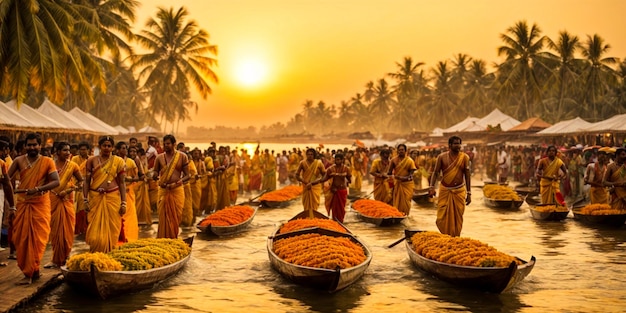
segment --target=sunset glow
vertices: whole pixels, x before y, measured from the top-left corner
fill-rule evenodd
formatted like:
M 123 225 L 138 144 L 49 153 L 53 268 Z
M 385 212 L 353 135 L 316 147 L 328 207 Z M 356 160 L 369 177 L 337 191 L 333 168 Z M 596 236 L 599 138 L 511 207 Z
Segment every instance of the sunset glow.
M 610 0 L 600 2 L 560 0 L 549 1 L 531 0 L 522 2 L 453 0 L 440 2 L 395 0 L 386 1 L 360 0 L 324 1 L 254 0 L 226 1 L 183 0 L 175 2 L 166 0 L 144 1 L 137 17 L 136 27 L 142 26 L 149 17 L 154 15 L 157 7 L 186 7 L 190 13 L 189 17 L 210 34 L 210 42 L 218 47 L 216 72 L 221 82 L 212 86 L 213 93 L 205 100 L 193 94 L 193 99 L 199 103 L 199 110 L 186 125 L 212 127 L 218 125 L 236 127 L 254 126 L 258 128 L 276 123 L 286 123 L 303 110 L 303 104 L 308 100 L 338 107 L 359 93 L 364 94 L 366 83 L 384 78 L 391 82 L 388 74 L 397 71 L 397 63 L 410 56 L 416 62 L 424 62 L 423 71 L 429 75 L 439 62 L 447 61 L 449 65 L 455 55 L 462 53 L 491 65 L 503 61 L 496 51 L 502 44 L 501 35 L 518 21 L 524 20 L 531 24 L 536 23 L 541 30 L 541 34 L 555 39 L 560 31 L 566 30 L 584 41 L 588 35 L 600 34 L 611 47 L 606 56 L 624 59 L 626 55 L 626 39 L 623 35 L 626 22 L 621 13 L 626 11 L 626 1 Z
M 246 59 L 248 60 L 243 60 L 237 64 L 234 70 L 237 81 L 244 87 L 258 87 L 264 83 L 268 73 L 267 65 L 263 62 L 258 60 L 252 59 Z

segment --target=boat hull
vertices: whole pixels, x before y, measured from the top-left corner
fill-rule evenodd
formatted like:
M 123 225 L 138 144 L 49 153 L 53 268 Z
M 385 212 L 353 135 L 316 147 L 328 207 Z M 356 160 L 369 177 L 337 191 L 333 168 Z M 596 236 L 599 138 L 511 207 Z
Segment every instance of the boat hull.
M 294 200 L 282 201 L 273 201 L 261 200 L 259 206 L 261 208 L 285 208 L 289 206 L 292 202 Z
M 626 214 L 601 215 L 592 215 L 582 214 L 578 209 L 573 209 L 572 211 L 574 214 L 574 219 L 578 220 L 584 224 L 594 226 L 600 226 L 619 227 L 623 226 L 626 221 Z
M 160 282 L 169 279 L 181 270 L 187 263 L 191 257 L 191 253 L 184 258 L 174 263 L 164 266 L 147 270 L 129 271 L 101 271 L 92 265 L 90 271 L 71 271 L 65 266 L 61 267 L 64 279 L 67 283 L 87 291 L 104 299 L 106 299 L 116 295 L 125 294 L 151 288 Z M 193 242 L 194 237 L 190 237 L 184 240 L 191 246 Z
M 536 260 L 534 255 L 528 263 L 520 259 L 524 264 L 517 266 L 514 261 L 507 267 L 499 267 L 499 268 L 463 266 L 434 261 L 424 257 L 415 252 L 412 247 L 411 236 L 417 232 L 405 230 L 406 241 L 405 243 L 409 258 L 416 267 L 442 280 L 458 286 L 495 293 L 501 293 L 509 290 L 526 277 L 531 271 L 534 266 Z
M 254 211 L 250 218 L 241 223 L 235 225 L 223 226 L 214 226 L 210 224 L 205 226 L 200 226 L 199 223 L 196 227 L 202 232 L 210 235 L 221 236 L 227 236 L 237 234 L 242 232 L 246 230 L 253 220 L 257 212 L 258 208 L 254 208 Z
M 485 197 L 484 198 L 484 203 L 489 207 L 497 209 L 506 210 L 518 210 L 524 202 L 524 200 L 498 200 Z
M 404 220 L 407 218 L 405 216 L 401 217 L 373 217 L 365 215 L 355 210 L 356 213 L 358 218 L 363 221 L 369 223 L 371 223 L 377 226 L 382 227 L 390 226 L 399 224 Z
M 267 245 L 268 254 L 271 266 L 284 277 L 297 284 L 330 292 L 335 292 L 343 289 L 349 286 L 361 278 L 370 264 L 372 257 L 371 251 L 357 238 L 351 234 L 338 232 L 319 228 L 309 228 L 301 230 L 277 235 L 268 236 Z M 345 237 L 358 244 L 363 247 L 366 256 L 366 260 L 360 264 L 351 268 L 333 270 L 296 265 L 283 260 L 274 253 L 273 248 L 274 242 L 281 239 L 311 233 L 317 233 L 323 235 L 338 237 Z

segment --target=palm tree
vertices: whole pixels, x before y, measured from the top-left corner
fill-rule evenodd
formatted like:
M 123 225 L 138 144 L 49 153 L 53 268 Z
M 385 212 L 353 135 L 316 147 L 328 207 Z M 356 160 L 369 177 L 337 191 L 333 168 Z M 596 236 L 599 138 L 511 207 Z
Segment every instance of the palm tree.
M 390 89 L 388 84 L 384 78 L 379 80 L 377 85 L 374 86 L 373 93 L 374 93 L 372 101 L 369 107 L 370 112 L 371 116 L 376 117 L 374 125 L 377 132 L 382 133 L 385 127 L 382 125 L 387 125 L 388 118 L 391 108 L 396 102 Z
M 111 58 L 110 66 L 104 67 L 106 86 L 107 84 L 107 92 L 95 91 L 95 106 L 89 111 L 104 121 L 112 125 L 119 125 L 141 127 L 150 121 L 141 105 L 144 100 L 144 96 L 139 90 L 138 82 L 129 67 L 118 53 Z
M 406 56 L 401 64 L 396 61 L 397 72 L 387 74 L 391 77 L 396 80 L 396 84 L 392 88 L 397 100 L 396 105 L 393 109 L 393 114 L 391 117 L 389 126 L 394 130 L 402 132 L 414 128 L 415 120 L 418 113 L 417 102 L 417 86 L 415 82 L 418 74 L 418 69 L 425 63 L 419 62 L 414 64 L 412 58 Z
M 180 107 L 186 105 L 190 93 L 188 92 L 192 84 L 205 100 L 212 91 L 208 81 L 218 83 L 218 78 L 211 68 L 216 65 L 216 60 L 208 55 L 217 55 L 217 47 L 209 43 L 209 33 L 199 28 L 196 22 L 187 20 L 188 12 L 183 6 L 179 10 L 159 8 L 156 15 L 156 19 L 150 18 L 146 25 L 147 29 L 143 30 L 136 36 L 137 40 L 147 52 L 142 54 L 136 54 L 132 56 L 134 66 L 140 69 L 139 74 L 144 83 L 142 87 L 149 95 L 153 115 L 160 114 L 165 117 L 166 121 L 172 122 L 180 117 L 180 110 L 174 109 L 168 106 Z
M 541 102 L 541 90 L 542 86 L 539 80 L 539 72 L 540 68 L 545 67 L 544 58 L 541 53 L 544 45 L 545 36 L 541 36 L 541 31 L 538 26 L 534 24 L 530 28 L 525 21 L 520 21 L 513 26 L 507 29 L 506 33 L 500 36 L 504 43 L 504 45 L 498 48 L 498 56 L 503 55 L 507 58 L 499 67 L 499 80 L 500 85 L 499 96 L 500 100 L 507 99 L 520 103 L 514 106 L 518 108 L 517 116 L 523 119 L 527 119 L 533 115 L 535 111 L 535 104 Z
M 350 125 L 352 126 L 352 130 L 357 132 L 361 132 L 365 131 L 370 130 L 369 126 L 372 124 L 372 120 L 368 106 L 364 102 L 364 97 L 358 93 L 350 99 L 349 113 L 352 118 Z
M 30 86 L 36 92 L 44 92 L 52 102 L 62 103 L 66 93 L 66 88 L 91 98 L 93 86 L 103 86 L 102 75 L 92 57 L 83 53 L 75 44 L 71 38 L 78 36 L 89 42 L 95 40 L 97 31 L 89 21 L 84 20 L 80 13 L 87 8 L 70 1 L 36 0 L 2 0 L 0 4 L 0 69 L 0 92 L 16 100 L 19 105 L 27 98 Z
M 461 105 L 466 108 L 469 108 L 468 113 L 471 116 L 484 116 L 493 110 L 495 107 L 492 100 L 490 88 L 494 80 L 494 75 L 487 72 L 485 60 L 475 59 L 470 63 L 466 78 L 467 83 L 465 96 L 461 100 Z
M 454 67 L 452 70 L 452 75 L 450 81 L 452 88 L 457 91 L 457 92 L 462 99 L 464 97 L 466 84 L 468 77 L 467 77 L 469 70 L 468 68 L 472 59 L 471 57 L 462 53 L 458 53 L 452 63 Z
M 437 121 L 435 126 L 443 128 L 451 126 L 451 123 L 460 121 L 466 114 L 466 110 L 458 106 L 459 98 L 453 90 L 451 82 L 452 78 L 452 71 L 448 69 L 447 61 L 440 61 L 433 70 L 435 84 L 432 97 L 432 104 L 430 114 Z
M 544 106 L 549 109 L 542 115 L 551 117 L 551 122 L 561 121 L 566 118 L 573 118 L 576 116 L 569 116 L 565 112 L 572 112 L 572 109 L 580 107 L 573 96 L 576 92 L 577 82 L 579 76 L 576 71 L 581 68 L 581 61 L 575 57 L 576 52 L 582 47 L 577 36 L 573 36 L 566 31 L 559 32 L 559 38 L 556 43 L 549 38 L 546 38 L 548 47 L 556 52 L 556 55 L 550 55 L 558 62 L 554 71 L 551 79 L 547 84 L 553 85 L 556 94 L 543 101 L 548 105 Z
M 596 121 L 605 116 L 612 114 L 609 108 L 602 108 L 601 104 L 605 101 L 604 97 L 611 88 L 617 85 L 617 79 L 616 72 L 611 66 L 618 63 L 618 59 L 613 57 L 603 57 L 610 49 L 610 45 L 604 43 L 604 39 L 595 33 L 593 36 L 588 36 L 583 48 L 582 53 L 586 60 L 586 64 L 582 75 L 584 83 L 583 93 L 583 100 L 585 104 L 586 117 L 594 121 Z M 604 112 L 598 112 L 601 108 Z

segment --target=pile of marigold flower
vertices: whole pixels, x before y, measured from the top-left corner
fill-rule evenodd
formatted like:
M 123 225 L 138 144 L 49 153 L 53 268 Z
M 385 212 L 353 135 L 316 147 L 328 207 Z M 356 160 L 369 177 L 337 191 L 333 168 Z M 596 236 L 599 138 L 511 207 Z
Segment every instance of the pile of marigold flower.
M 483 192 L 485 197 L 496 200 L 509 200 L 520 201 L 521 199 L 519 195 L 512 189 L 508 187 L 495 184 L 490 184 L 483 187 Z
M 384 217 L 403 217 L 404 214 L 394 207 L 383 202 L 375 200 L 367 199 L 361 199 L 354 202 L 352 206 L 355 210 L 366 216 L 379 218 Z
M 303 187 L 295 185 L 290 185 L 282 188 L 278 190 L 271 191 L 264 194 L 259 198 L 259 201 L 267 201 L 278 202 L 289 201 L 294 199 L 301 195 L 303 191 Z
M 250 218 L 254 213 L 254 209 L 249 206 L 231 206 L 218 211 L 204 218 L 199 224 L 199 226 L 208 226 L 209 224 L 213 226 L 227 226 L 236 225 L 242 223 Z
M 105 271 L 117 271 L 122 270 L 127 271 L 151 269 L 171 264 L 180 260 L 189 255 L 191 249 L 186 243 L 179 239 L 155 238 L 147 238 L 124 244 L 117 248 L 105 254 L 100 252 L 94 253 L 85 253 L 74 255 L 68 260 L 67 265 L 68 269 L 74 271 L 89 271 L 92 263 L 100 270 Z
M 337 222 L 333 220 L 328 219 L 310 218 L 305 219 L 298 219 L 290 221 L 282 225 L 278 232 L 278 234 L 291 232 L 306 228 L 317 227 L 336 231 L 344 233 L 347 233 L 347 231 L 342 225 Z
M 620 210 L 614 209 L 608 204 L 589 204 L 581 209 L 581 214 L 588 215 L 613 215 L 626 214 L 626 210 Z
M 314 233 L 295 236 L 278 240 L 274 242 L 273 250 L 275 254 L 286 262 L 302 266 L 330 269 L 334 269 L 339 268 L 343 269 L 353 267 L 362 263 L 367 259 L 363 247 L 346 237 L 336 237 L 317 234 Z
M 565 206 L 557 205 L 542 205 L 540 206 L 535 206 L 534 209 L 535 211 L 548 213 L 549 212 L 566 212 L 570 210 Z
M 498 251 L 494 248 L 477 240 L 459 237 L 452 237 L 448 235 L 428 231 L 417 233 L 411 237 L 412 243 L 412 247 L 418 254 L 429 259 L 445 263 L 465 266 L 482 267 L 508 267 L 511 262 L 515 262 L 519 265 L 523 263 L 514 257 Z

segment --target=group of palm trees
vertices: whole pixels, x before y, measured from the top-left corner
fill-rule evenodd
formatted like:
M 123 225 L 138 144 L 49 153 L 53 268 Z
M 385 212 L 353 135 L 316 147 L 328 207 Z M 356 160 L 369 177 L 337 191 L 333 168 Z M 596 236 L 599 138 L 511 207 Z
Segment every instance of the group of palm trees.
M 353 132 L 371 131 L 378 134 L 389 133 L 404 134 L 416 131 L 432 131 L 435 127 L 446 128 L 470 116 L 481 118 L 496 108 L 522 121 L 532 117 L 540 117 L 550 123 L 577 117 L 593 122 L 626 112 L 626 61 L 620 63 L 619 58 L 607 56 L 610 46 L 597 34 L 587 36 L 584 40 L 563 30 L 555 40 L 543 35 L 537 25 L 530 26 L 526 21 L 519 21 L 500 35 L 503 45 L 497 48 L 498 56 L 503 57 L 503 62 L 489 65 L 483 60 L 473 58 L 465 54 L 458 54 L 451 60 L 441 61 L 427 71 L 423 62 L 416 62 L 410 57 L 405 57 L 403 61 L 396 63 L 396 71 L 387 74 L 385 78 L 368 82 L 364 91 L 337 105 L 327 105 L 323 100 L 316 103 L 308 99 L 304 103 L 302 112 L 297 114 L 286 124 L 277 123 L 269 128 L 275 131 L 282 127 L 286 132 L 298 133 L 304 131 L 314 134 L 321 135 L 334 131 Z
M 133 33 L 132 27 L 139 4 L 138 0 L 1 0 L 0 8 L 0 100 L 16 99 L 19 104 L 25 103 L 37 107 L 45 97 L 67 109 L 78 107 L 113 125 L 139 126 L 179 122 L 189 118 L 189 111 L 197 108 L 197 104 L 191 98 L 191 88 L 195 87 L 204 99 L 211 93 L 210 82 L 217 82 L 217 77 L 213 70 L 217 48 L 209 42 L 209 34 L 190 19 L 186 9 L 160 8 L 138 33 Z
M 213 70 L 216 63 L 217 48 L 209 42 L 209 34 L 190 19 L 186 9 L 160 8 L 137 34 L 132 29 L 139 0 L 1 0 L 0 8 L 0 100 L 15 100 L 37 107 L 45 97 L 67 109 L 78 107 L 113 125 L 133 123 L 137 126 L 150 125 L 168 129 L 190 117 L 190 110 L 197 110 L 198 104 L 192 100 L 191 91 L 194 87 L 205 100 L 218 80 Z M 538 26 L 520 20 L 500 35 L 503 44 L 496 49 L 503 62 L 490 64 L 485 61 L 460 53 L 451 60 L 440 61 L 431 68 L 408 57 L 397 63 L 394 71 L 375 81 L 369 81 L 363 91 L 337 105 L 305 100 L 302 111 L 286 122 L 261 127 L 259 131 L 268 134 L 306 133 L 319 135 L 350 132 L 403 133 L 449 127 L 468 116 L 481 117 L 496 108 L 521 120 L 537 116 L 551 123 L 578 116 L 593 122 L 626 112 L 626 62 L 607 55 L 611 47 L 597 34 L 585 36 L 584 40 L 563 30 L 555 40 L 543 35 Z

